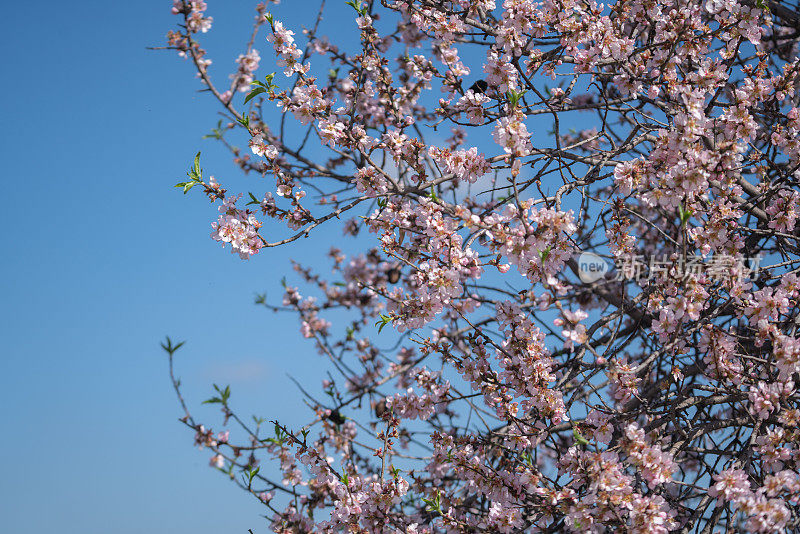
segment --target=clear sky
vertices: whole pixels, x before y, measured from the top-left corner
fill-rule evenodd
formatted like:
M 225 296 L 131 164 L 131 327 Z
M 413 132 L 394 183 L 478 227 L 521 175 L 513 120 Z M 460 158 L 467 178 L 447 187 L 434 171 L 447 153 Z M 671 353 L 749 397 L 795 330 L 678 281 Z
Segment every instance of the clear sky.
M 291 423 L 305 415 L 300 395 L 286 378 L 286 369 L 303 381 L 318 374 L 319 358 L 300 337 L 294 317 L 279 317 L 252 305 L 255 291 L 280 296 L 279 276 L 289 271 L 287 253 L 277 253 L 244 263 L 208 238 L 217 211 L 199 194 L 184 196 L 172 186 L 182 178 L 196 150 L 203 150 L 203 167 L 235 188 L 247 189 L 246 181 L 215 142 L 200 139 L 215 123 L 216 106 L 202 93 L 189 65 L 170 52 L 146 51 L 145 46 L 163 44 L 166 31 L 175 27 L 168 0 L 115 3 L 83 0 L 76 2 L 4 2 L 0 22 L 0 48 L 3 52 L 0 145 L 5 200 L 1 209 L 0 385 L 4 436 L 0 441 L 0 531 L 17 534 L 238 533 L 267 531 L 257 503 L 207 466 L 209 453 L 192 448 L 192 433 L 176 421 L 180 413 L 168 381 L 166 359 L 158 344 L 165 335 L 188 341 L 177 362 L 190 405 L 210 397 L 212 382 L 232 384 L 234 405 Z M 211 73 L 226 77 L 250 30 L 255 2 L 240 0 L 208 3 L 215 27 L 204 39 L 214 61 Z M 311 262 L 330 246 L 330 234 L 296 244 L 293 255 Z M 306 12 L 292 2 L 273 11 L 289 23 L 299 24 Z M 261 36 L 258 47 L 266 59 L 268 47 Z

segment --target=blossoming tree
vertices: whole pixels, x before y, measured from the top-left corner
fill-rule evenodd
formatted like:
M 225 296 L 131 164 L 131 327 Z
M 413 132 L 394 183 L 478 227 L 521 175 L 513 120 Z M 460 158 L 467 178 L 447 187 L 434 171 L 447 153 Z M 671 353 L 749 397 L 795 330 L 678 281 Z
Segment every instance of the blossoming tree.
M 606 6 L 587 0 L 359 0 L 316 4 L 304 30 L 288 28 L 259 3 L 255 27 L 228 80 L 213 79 L 201 38 L 213 25 L 205 2 L 174 0 L 177 29 L 168 33 L 168 46 L 193 63 L 201 82 L 228 118 L 213 131 L 243 171 L 260 176 L 262 190 L 236 195 L 202 173 L 199 153 L 180 188 L 202 192 L 220 207 L 211 237 L 244 259 L 290 244 L 326 225 L 339 225 L 354 253 L 331 249 L 332 269 L 295 265 L 302 288 L 285 285 L 284 301 L 261 304 L 298 315 L 301 333 L 331 366 L 320 395 L 309 393 L 309 423 L 300 428 L 245 419 L 232 408 L 227 387 L 207 402 L 221 404 L 226 430 L 215 432 L 192 416 L 173 373 L 174 343 L 167 341 L 171 377 L 197 444 L 212 449 L 212 463 L 264 504 L 274 532 L 800 532 L 800 409 L 796 386 L 800 364 L 800 228 L 796 227 L 800 197 L 800 63 L 797 56 L 800 14 L 786 3 L 767 0 L 622 0 Z M 322 34 L 329 12 L 350 23 L 327 38 Z M 350 50 L 337 44 L 346 32 L 359 38 Z

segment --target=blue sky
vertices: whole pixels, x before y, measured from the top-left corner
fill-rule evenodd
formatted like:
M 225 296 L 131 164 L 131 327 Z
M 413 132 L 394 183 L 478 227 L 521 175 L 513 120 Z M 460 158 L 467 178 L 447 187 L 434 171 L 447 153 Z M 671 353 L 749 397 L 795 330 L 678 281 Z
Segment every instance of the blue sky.
M 192 433 L 177 422 L 180 413 L 168 381 L 166 360 L 158 344 L 165 335 L 188 341 L 177 362 L 189 402 L 196 405 L 210 395 L 212 382 L 232 384 L 234 404 L 261 415 L 299 423 L 304 414 L 300 395 L 285 377 L 287 368 L 300 380 L 316 380 L 319 357 L 300 337 L 296 319 L 260 310 L 252 304 L 255 291 L 280 296 L 279 278 L 289 270 L 288 255 L 282 252 L 244 263 L 208 238 L 217 211 L 198 195 L 183 196 L 172 186 L 182 178 L 196 150 L 203 150 L 203 167 L 234 185 L 245 183 L 220 147 L 200 139 L 215 123 L 216 106 L 199 89 L 188 64 L 169 52 L 146 51 L 145 46 L 160 45 L 175 22 L 168 0 L 131 3 L 83 2 L 5 2 L 0 20 L 0 49 L 4 50 L 1 146 L 6 199 L 0 212 L 2 227 L 0 333 L 3 339 L 0 374 L 3 403 L 2 476 L 0 480 L 0 530 L 11 533 L 157 533 L 267 532 L 258 504 L 207 466 L 208 452 L 192 449 Z M 208 8 L 216 23 L 206 39 L 215 64 L 211 71 L 224 77 L 245 45 L 239 37 L 250 32 L 254 2 L 236 0 Z M 330 245 L 330 234 L 297 243 L 291 254 L 312 262 Z M 268 45 L 261 41 L 262 57 Z

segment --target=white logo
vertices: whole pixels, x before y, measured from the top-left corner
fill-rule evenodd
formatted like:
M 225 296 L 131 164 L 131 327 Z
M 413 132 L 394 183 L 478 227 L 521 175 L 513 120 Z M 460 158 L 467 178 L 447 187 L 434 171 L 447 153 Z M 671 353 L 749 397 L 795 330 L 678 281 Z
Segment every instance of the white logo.
M 578 258 L 578 274 L 580 279 L 585 283 L 592 283 L 603 278 L 606 273 L 609 269 L 609 264 L 604 258 L 591 252 L 582 252 Z

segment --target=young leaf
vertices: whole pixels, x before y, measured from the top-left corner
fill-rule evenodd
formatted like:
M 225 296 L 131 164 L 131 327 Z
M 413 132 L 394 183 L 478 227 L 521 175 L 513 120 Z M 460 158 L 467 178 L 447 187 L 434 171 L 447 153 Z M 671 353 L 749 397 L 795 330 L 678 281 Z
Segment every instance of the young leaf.
M 577 428 L 573 426 L 572 431 L 574 440 L 578 445 L 583 446 L 588 445 L 589 441 L 581 435 Z
M 195 157 L 193 163 L 192 169 L 190 171 L 190 176 L 195 177 L 193 178 L 200 179 L 202 176 L 202 171 L 199 165 L 199 160 L 201 152 L 198 152 Z
M 162 342 L 161 345 L 162 349 L 171 355 L 173 354 L 186 343 L 182 341 L 174 345 L 169 336 L 166 336 L 166 344 Z
M 385 325 L 392 321 L 391 317 L 387 316 L 383 314 L 380 314 L 380 320 L 375 323 L 375 326 L 378 326 L 378 333 L 380 333 Z
M 200 182 L 194 181 L 189 181 L 185 182 L 181 182 L 175 185 L 175 187 L 183 188 L 183 193 L 186 194 L 189 190 Z
M 251 99 L 258 95 L 266 92 L 266 89 L 263 87 L 257 87 L 251 91 L 246 97 L 243 104 L 247 104 Z
M 247 471 L 248 481 L 248 487 L 252 485 L 252 482 L 255 477 L 259 472 L 261 468 L 255 467 L 257 468 L 251 469 L 248 473 Z
M 366 12 L 366 8 L 362 7 L 361 2 L 361 0 L 358 0 L 357 4 L 356 2 L 351 0 L 346 2 L 346 5 L 352 6 L 356 11 L 359 15 L 363 16 Z
M 423 502 L 427 505 L 426 508 L 427 511 L 434 511 L 441 515 L 442 515 L 440 496 L 438 491 L 433 499 L 428 499 L 422 498 Z
M 686 224 L 693 214 L 691 210 L 686 210 L 682 204 L 678 206 L 679 218 L 681 222 L 681 226 L 685 226 Z
M 548 258 L 551 251 L 551 246 L 547 246 L 544 250 L 539 251 L 539 254 L 542 262 L 546 261 L 547 257 Z

